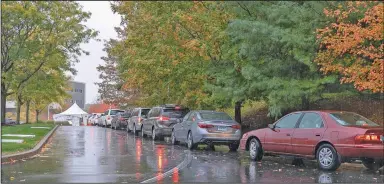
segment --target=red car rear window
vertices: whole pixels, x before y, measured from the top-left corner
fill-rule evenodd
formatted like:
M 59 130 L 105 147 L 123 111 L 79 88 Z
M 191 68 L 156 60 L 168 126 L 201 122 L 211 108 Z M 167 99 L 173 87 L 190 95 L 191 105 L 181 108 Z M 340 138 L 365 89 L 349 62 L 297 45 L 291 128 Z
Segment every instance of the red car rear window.
M 375 126 L 381 126 L 364 117 L 358 114 L 350 112 L 336 112 L 334 113 L 330 113 L 330 115 L 335 121 L 341 125 L 346 126 Z

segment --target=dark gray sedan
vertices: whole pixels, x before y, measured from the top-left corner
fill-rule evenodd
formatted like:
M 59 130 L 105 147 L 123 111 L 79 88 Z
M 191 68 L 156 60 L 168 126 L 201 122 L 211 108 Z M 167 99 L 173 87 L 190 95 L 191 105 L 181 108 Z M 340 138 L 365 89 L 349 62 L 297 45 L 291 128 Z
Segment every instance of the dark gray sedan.
M 189 112 L 188 108 L 177 105 L 172 104 L 168 104 L 166 105 L 159 106 L 157 107 L 153 107 L 148 113 L 148 117 L 142 122 L 143 126 L 141 132 L 143 137 L 147 135 L 151 136 L 153 140 L 160 139 L 171 136 L 171 133 L 174 125 L 180 123 L 185 115 Z
M 184 117 L 182 123 L 176 124 L 173 128 L 171 137 L 173 145 L 179 142 L 183 142 L 187 143 L 188 148 L 192 149 L 196 148 L 198 144 L 205 144 L 214 149 L 214 145 L 228 145 L 231 151 L 236 151 L 239 146 L 239 141 L 241 138 L 241 128 L 240 124 L 233 120 L 230 116 L 223 112 L 209 111 L 191 111 Z

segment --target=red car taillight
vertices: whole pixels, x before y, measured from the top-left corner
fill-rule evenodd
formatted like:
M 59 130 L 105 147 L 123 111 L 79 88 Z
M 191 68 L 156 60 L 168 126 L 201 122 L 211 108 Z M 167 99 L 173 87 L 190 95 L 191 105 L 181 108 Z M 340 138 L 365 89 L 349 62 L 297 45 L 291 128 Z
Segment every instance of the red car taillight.
M 161 121 L 168 121 L 169 119 L 170 118 L 165 116 L 162 116 L 158 117 L 158 120 Z
M 357 135 L 355 138 L 355 143 L 358 144 L 367 144 L 371 143 L 369 144 L 376 143 L 381 143 L 380 136 L 381 135 L 372 135 L 366 134 L 364 135 Z
M 236 129 L 240 129 L 242 127 L 239 125 L 232 125 L 231 128 Z
M 120 119 L 120 121 L 124 121 L 124 118 L 120 117 L 119 121 Z
M 214 126 L 210 124 L 200 123 L 198 123 L 198 126 L 201 128 L 213 128 Z
M 139 117 L 138 120 L 139 124 L 143 119 Z
M 110 120 L 110 116 L 107 116 L 107 120 Z

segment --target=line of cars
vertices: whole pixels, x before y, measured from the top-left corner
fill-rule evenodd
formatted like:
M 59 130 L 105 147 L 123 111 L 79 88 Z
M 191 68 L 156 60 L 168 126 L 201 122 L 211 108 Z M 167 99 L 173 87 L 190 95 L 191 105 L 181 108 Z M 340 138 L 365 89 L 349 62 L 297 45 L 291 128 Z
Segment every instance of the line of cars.
M 336 170 L 344 162 L 361 161 L 365 167 L 371 170 L 376 170 L 384 166 L 384 130 L 382 126 L 356 113 L 340 111 L 303 111 L 293 112 L 284 116 L 266 128 L 255 130 L 242 134 L 241 126 L 227 114 L 222 112 L 202 110 L 192 111 L 185 107 L 177 105 L 164 105 L 151 108 L 138 108 L 128 111 L 115 109 L 109 110 L 98 118 L 98 125 L 117 129 L 124 128 L 129 132 L 145 137 L 149 137 L 155 140 L 171 137 L 172 144 L 185 143 L 190 150 L 194 149 L 200 144 L 205 144 L 214 149 L 214 145 L 227 145 L 231 151 L 235 151 L 239 148 L 249 152 L 250 160 L 261 161 L 264 155 L 281 155 L 300 159 L 304 158 L 316 160 L 320 169 L 330 171 Z M 111 123 L 107 124 L 109 119 Z

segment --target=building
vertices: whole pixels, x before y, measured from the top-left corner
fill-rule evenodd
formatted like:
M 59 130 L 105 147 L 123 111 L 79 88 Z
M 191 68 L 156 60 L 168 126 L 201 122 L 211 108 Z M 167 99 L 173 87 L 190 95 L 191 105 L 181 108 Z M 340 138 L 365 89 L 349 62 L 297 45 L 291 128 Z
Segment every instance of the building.
M 6 112 L 16 113 L 16 101 L 6 101 Z
M 67 91 L 70 96 L 71 94 L 71 98 L 65 100 L 66 105 L 69 107 L 74 103 L 76 102 L 79 107 L 83 109 L 85 108 L 85 104 L 86 94 L 85 96 L 86 90 L 86 84 L 81 82 L 71 81 L 70 82 L 71 90 L 69 91 Z

